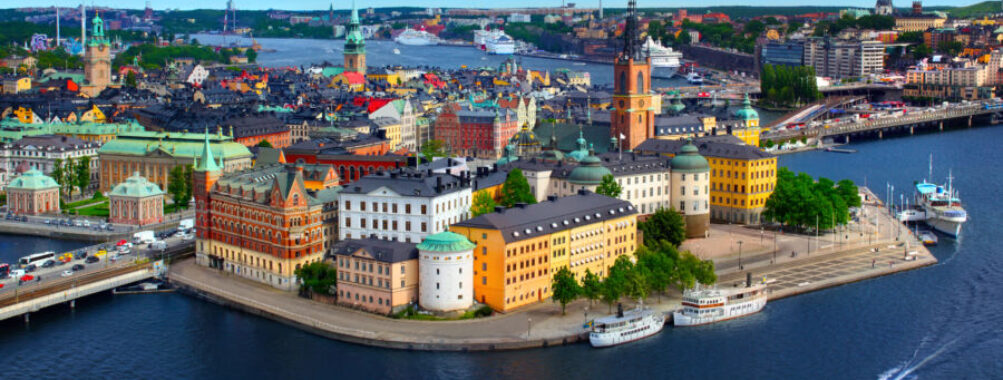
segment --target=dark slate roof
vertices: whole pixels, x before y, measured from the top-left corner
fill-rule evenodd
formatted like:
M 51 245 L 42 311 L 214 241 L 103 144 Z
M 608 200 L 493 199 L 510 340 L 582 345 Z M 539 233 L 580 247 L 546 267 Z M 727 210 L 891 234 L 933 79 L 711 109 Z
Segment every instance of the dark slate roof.
M 476 176 L 473 181 L 473 190 L 479 190 L 503 184 L 507 178 L 507 171 L 503 170 L 492 170 L 492 168 L 486 167 L 478 167 L 477 169 Z
M 444 173 L 436 173 L 430 170 L 422 172 L 411 169 L 402 168 L 398 170 L 386 171 L 368 175 L 354 182 L 343 189 L 342 194 L 367 194 L 381 187 L 385 187 L 403 196 L 426 197 L 432 197 L 469 188 L 470 184 L 468 179 Z
M 366 239 L 346 239 L 335 244 L 331 247 L 330 256 L 362 256 L 367 254 L 377 261 L 387 263 L 396 263 L 410 260 L 414 260 L 418 258 L 418 251 L 415 244 L 387 240 L 383 240 L 373 237 Z M 365 251 L 360 255 L 356 255 L 360 250 Z
M 38 135 L 34 136 L 27 136 L 15 141 L 10 144 L 10 149 L 23 149 L 29 146 L 35 147 L 36 149 L 46 151 L 62 151 L 95 148 L 101 146 L 98 143 L 85 141 L 81 139 L 74 137 L 55 135 Z
M 655 122 L 655 132 L 656 136 L 682 134 L 699 133 L 703 132 L 703 124 L 700 118 L 705 115 L 681 115 L 672 117 L 656 117 Z
M 694 140 L 694 144 L 699 148 L 699 153 L 706 157 L 751 160 L 764 159 L 774 157 L 771 153 L 766 152 L 757 147 L 744 144 L 737 138 L 731 135 L 721 135 L 717 136 L 700 137 Z M 648 139 L 636 147 L 635 151 L 646 153 L 669 154 L 676 155 L 680 150 L 687 140 L 670 140 Z
M 564 197 L 551 197 L 546 201 L 532 205 L 517 206 L 498 212 L 483 215 L 460 222 L 455 226 L 500 230 L 504 239 L 508 243 L 591 224 L 610 219 L 636 214 L 637 212 L 630 202 L 582 190 L 576 195 Z

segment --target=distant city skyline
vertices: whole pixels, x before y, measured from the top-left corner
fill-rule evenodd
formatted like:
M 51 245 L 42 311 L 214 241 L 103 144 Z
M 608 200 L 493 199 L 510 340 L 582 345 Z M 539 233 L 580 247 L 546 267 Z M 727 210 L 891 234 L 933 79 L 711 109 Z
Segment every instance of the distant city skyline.
M 356 4 L 361 8 L 376 7 L 406 7 L 461 8 L 494 8 L 559 6 L 561 2 L 553 1 L 553 3 L 527 0 L 521 0 L 497 2 L 482 1 L 444 0 L 417 3 L 401 0 L 376 0 L 366 1 L 358 0 Z M 272 9 L 283 10 L 326 10 L 333 2 L 335 9 L 341 10 L 350 8 L 351 0 L 304 0 L 279 4 L 273 1 L 257 0 L 234 0 L 237 9 L 258 10 Z M 675 8 L 683 7 L 694 8 L 713 6 L 748 6 L 748 2 L 737 0 L 707 0 L 696 3 L 692 1 L 674 0 L 640 0 L 638 8 L 654 8 L 658 7 Z M 834 5 L 826 3 L 807 4 L 802 0 L 762 0 L 757 2 L 757 6 L 829 6 L 863 8 L 873 8 L 875 0 L 855 0 L 841 1 Z M 165 4 L 169 4 L 171 9 L 224 9 L 226 4 L 225 0 L 206 1 L 186 0 L 152 0 L 152 7 L 157 10 L 163 10 Z M 145 7 L 146 0 L 107 0 L 105 1 L 85 1 L 89 5 L 104 7 L 141 9 Z M 18 7 L 43 7 L 57 5 L 64 7 L 74 7 L 80 5 L 79 1 L 24 0 L 17 3 Z M 983 0 L 926 0 L 922 2 L 926 6 L 965 6 L 978 3 Z M 627 0 L 608 0 L 603 3 L 605 8 L 626 8 Z M 588 0 L 582 1 L 566 0 L 581 8 L 596 7 L 599 0 Z M 893 0 L 895 7 L 906 8 L 911 6 L 912 0 Z

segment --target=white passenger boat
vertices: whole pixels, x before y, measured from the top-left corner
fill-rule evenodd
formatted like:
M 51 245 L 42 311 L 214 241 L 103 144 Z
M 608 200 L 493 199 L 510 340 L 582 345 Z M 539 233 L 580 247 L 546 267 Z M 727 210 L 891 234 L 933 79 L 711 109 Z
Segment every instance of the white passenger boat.
M 503 33 L 501 36 L 495 39 L 487 41 L 485 47 L 487 53 L 497 55 L 512 55 L 515 51 L 515 40 Z
M 651 76 L 658 78 L 671 78 L 676 75 L 681 64 L 682 54 L 673 50 L 671 47 L 665 47 L 648 36 L 642 46 L 642 50 L 647 56 L 651 58 Z
M 664 326 L 665 320 L 663 315 L 649 309 L 639 308 L 623 312 L 622 305 L 618 305 L 618 310 L 617 314 L 599 319 L 593 322 L 592 330 L 589 335 L 590 344 L 597 348 L 613 346 L 638 340 L 654 335 L 661 331 Z
M 734 288 L 689 290 L 684 292 L 682 301 L 683 309 L 673 313 L 673 322 L 675 326 L 693 326 L 714 323 L 753 314 L 762 310 L 767 301 L 767 285 L 763 283 L 751 284 L 751 274 L 747 279 L 746 286 Z
M 416 46 L 427 46 L 438 45 L 439 41 L 438 37 L 423 30 L 417 30 L 409 28 L 402 32 L 395 38 L 395 42 L 403 45 Z

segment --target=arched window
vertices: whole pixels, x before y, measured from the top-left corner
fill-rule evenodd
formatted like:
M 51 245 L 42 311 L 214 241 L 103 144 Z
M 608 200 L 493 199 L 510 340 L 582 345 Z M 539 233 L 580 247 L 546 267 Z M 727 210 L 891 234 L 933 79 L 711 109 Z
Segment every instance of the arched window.
M 643 73 L 644 72 L 640 71 L 637 74 L 637 78 L 636 91 L 639 95 L 645 92 L 644 87 L 644 80 Z

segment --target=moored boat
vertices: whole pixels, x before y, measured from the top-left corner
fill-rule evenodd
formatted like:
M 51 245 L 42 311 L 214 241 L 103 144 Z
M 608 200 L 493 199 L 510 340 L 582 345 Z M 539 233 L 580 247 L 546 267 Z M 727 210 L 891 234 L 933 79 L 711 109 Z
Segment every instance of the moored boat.
M 688 290 L 684 292 L 682 301 L 683 309 L 673 313 L 673 322 L 675 326 L 695 326 L 713 323 L 750 315 L 761 311 L 767 302 L 767 285 L 763 283 L 753 284 L 750 273 L 747 277 L 746 286 L 742 287 L 721 289 L 712 288 L 710 289 Z
M 592 329 L 589 335 L 589 340 L 591 345 L 598 348 L 618 345 L 642 339 L 656 334 L 664 328 L 665 319 L 663 315 L 652 310 L 639 307 L 632 310 L 624 311 L 622 305 L 618 305 L 617 314 L 601 318 L 592 322 Z

